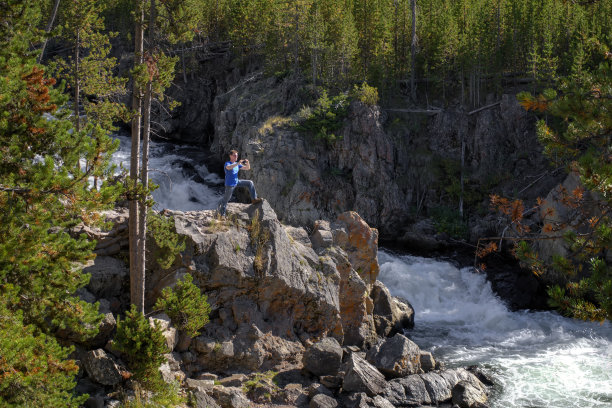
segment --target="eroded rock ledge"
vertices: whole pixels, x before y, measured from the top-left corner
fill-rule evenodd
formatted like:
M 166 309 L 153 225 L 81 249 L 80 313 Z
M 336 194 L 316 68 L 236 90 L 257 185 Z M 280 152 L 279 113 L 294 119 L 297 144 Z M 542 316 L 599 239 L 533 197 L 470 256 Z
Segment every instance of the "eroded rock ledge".
M 377 257 L 378 232 L 367 225 L 356 212 L 344 212 L 334 222 L 316 221 L 310 234 L 305 229 L 282 225 L 270 205 L 265 201 L 257 205 L 229 204 L 226 219 L 218 219 L 212 211 L 185 212 L 165 211 L 164 215 L 173 217 L 177 233 L 186 238 L 186 249 L 169 271 L 162 270 L 152 262 L 147 271 L 147 308 L 152 306 L 164 287 L 170 286 L 188 272 L 207 295 L 212 311 L 209 322 L 194 339 L 178 333 L 162 314 L 152 317 L 162 321 L 171 352 L 160 369 L 167 380 L 180 379 L 184 389 L 193 392 L 197 406 L 248 407 L 254 406 L 353 407 L 434 406 L 452 402 L 462 407 L 485 406 L 487 389 L 475 375 L 463 369 L 443 370 L 430 353 L 422 350 L 403 334 L 414 326 L 414 311 L 406 300 L 393 297 L 382 283 L 376 280 L 379 272 Z M 92 280 L 80 296 L 92 302 L 99 300 L 107 312 L 106 326 L 112 325 L 115 316 L 126 308 L 124 288 L 129 287 L 127 270 L 120 259 L 125 248 L 125 211 L 107 213 L 108 220 L 115 222 L 115 229 L 106 233 L 83 229 L 93 239 L 97 239 L 100 256 L 84 271 L 92 273 Z M 92 403 L 114 404 L 108 394 L 108 387 L 121 387 L 125 366 L 110 345 L 99 348 L 111 338 L 113 330 L 105 327 L 105 338 L 98 338 L 79 354 L 88 378 L 80 380 L 79 387 L 92 395 Z

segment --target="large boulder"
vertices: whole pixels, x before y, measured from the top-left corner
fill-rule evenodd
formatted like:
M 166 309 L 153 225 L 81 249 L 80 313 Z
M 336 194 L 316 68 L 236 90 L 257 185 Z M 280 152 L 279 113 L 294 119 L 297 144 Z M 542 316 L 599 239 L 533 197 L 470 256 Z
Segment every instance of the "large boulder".
M 323 394 L 319 394 L 314 396 L 311 400 L 309 404 L 309 408 L 335 408 L 339 406 L 338 402 L 330 396 Z
M 381 281 L 376 281 L 373 285 L 370 295 L 374 305 L 373 314 L 376 331 L 380 336 L 392 336 L 397 333 L 401 333 L 405 329 L 412 329 L 414 326 L 414 310 L 408 301 L 392 296 L 386 286 Z
M 209 395 L 202 391 L 196 391 L 193 393 L 195 402 L 195 408 L 221 408 L 221 406 L 215 401 L 213 397 Z
M 484 392 L 487 388 L 472 374 L 463 368 L 449 370 L 439 371 L 422 374 L 415 374 L 389 381 L 388 386 L 381 395 L 395 406 L 405 406 L 438 405 L 444 403 L 450 402 L 453 397 L 453 390 L 458 383 L 462 382 L 470 384 Z M 458 399 L 463 397 L 462 395 L 466 394 L 460 386 L 455 392 Z M 464 397 L 467 399 L 472 397 Z
M 352 392 L 363 392 L 371 397 L 383 392 L 386 386 L 386 382 L 384 376 L 373 366 L 356 353 L 352 353 L 349 357 L 347 362 L 346 373 L 342 386 L 345 391 Z
M 212 391 L 212 394 L 216 402 L 223 408 L 250 408 L 252 405 L 241 388 L 231 387 L 215 386 Z
M 472 381 L 464 380 L 460 380 L 452 389 L 452 400 L 453 404 L 457 405 L 461 408 L 482 408 L 486 406 L 487 399 L 486 390 L 481 385 Z
M 397 379 L 390 381 L 388 387 L 382 395 L 395 406 L 410 406 L 429 405 L 432 401 L 424 381 L 419 375 L 411 375 L 406 377 Z
M 418 373 L 421 371 L 421 352 L 418 346 L 413 342 L 404 336 L 398 333 L 394 337 L 387 339 L 371 348 L 366 355 L 367 360 L 371 363 L 382 373 L 388 378 L 396 378 Z
M 84 353 L 81 357 L 82 363 L 90 379 L 100 384 L 107 385 L 117 385 L 124 380 L 122 373 L 126 371 L 117 360 L 113 356 L 108 354 L 102 349 L 96 349 Z
M 304 368 L 308 371 L 317 376 L 331 375 L 335 375 L 338 371 L 342 362 L 343 351 L 340 345 L 336 339 L 331 337 L 327 337 L 309 347 L 304 354 L 303 360 Z

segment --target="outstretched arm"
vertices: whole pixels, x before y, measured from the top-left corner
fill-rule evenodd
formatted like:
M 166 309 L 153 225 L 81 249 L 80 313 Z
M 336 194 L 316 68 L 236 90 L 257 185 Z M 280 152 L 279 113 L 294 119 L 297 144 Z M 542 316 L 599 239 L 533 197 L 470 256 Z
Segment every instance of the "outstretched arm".
M 250 161 L 249 163 L 248 159 L 244 159 L 239 162 L 244 166 L 240 169 L 243 170 L 249 170 L 251 169 L 250 165 Z

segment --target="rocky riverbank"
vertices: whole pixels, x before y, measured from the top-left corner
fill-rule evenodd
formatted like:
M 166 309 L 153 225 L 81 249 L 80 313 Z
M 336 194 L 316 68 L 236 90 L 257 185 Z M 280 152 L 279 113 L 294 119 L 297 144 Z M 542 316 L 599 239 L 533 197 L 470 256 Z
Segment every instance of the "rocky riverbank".
M 152 315 L 162 323 L 170 352 L 160 370 L 167 381 L 180 381 L 183 392 L 192 392 L 197 407 L 253 407 L 262 406 L 333 407 L 385 407 L 457 405 L 461 407 L 485 406 L 488 390 L 476 373 L 463 369 L 444 370 L 443 365 L 409 339 L 414 322 L 414 311 L 407 300 L 392 297 L 386 287 L 376 279 L 379 271 L 377 259 L 378 231 L 370 227 L 356 212 L 341 213 L 334 222 L 317 221 L 309 234 L 305 229 L 281 224 L 272 208 L 265 201 L 257 205 L 229 204 L 227 219 L 217 219 L 212 211 L 184 212 L 166 211 L 165 215 L 174 218 L 177 233 L 186 238 L 186 249 L 170 270 L 161 270 L 152 261 L 147 272 L 147 304 L 149 309 L 163 288 L 172 285 L 186 273 L 190 273 L 199 287 L 207 294 L 212 310 L 210 321 L 194 339 L 175 330 L 165 315 Z M 79 294 L 89 302 L 98 301 L 105 316 L 97 339 L 78 348 L 78 359 L 83 370 L 77 390 L 91 394 L 87 406 L 118 406 L 117 389 L 130 396 L 130 380 L 120 355 L 111 347 L 116 319 L 127 307 L 128 273 L 123 261 L 127 245 L 125 209 L 105 214 L 115 226 L 110 232 L 81 229 L 97 242 L 98 257 L 84 270 L 92 275 L 90 283 Z

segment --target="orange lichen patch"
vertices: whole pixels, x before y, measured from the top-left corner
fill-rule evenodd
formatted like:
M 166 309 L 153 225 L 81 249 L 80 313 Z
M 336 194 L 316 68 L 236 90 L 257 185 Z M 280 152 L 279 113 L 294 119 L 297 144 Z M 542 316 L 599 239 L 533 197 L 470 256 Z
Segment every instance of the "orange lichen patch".
M 372 284 L 377 278 L 379 271 L 379 266 L 377 260 L 378 238 L 378 230 L 371 228 L 356 212 L 350 211 L 342 214 L 338 217 L 338 221 L 342 221 L 346 224 L 349 236 L 349 248 L 345 248 L 348 254 L 353 267 L 359 274 L 361 278 L 365 280 L 367 284 Z

